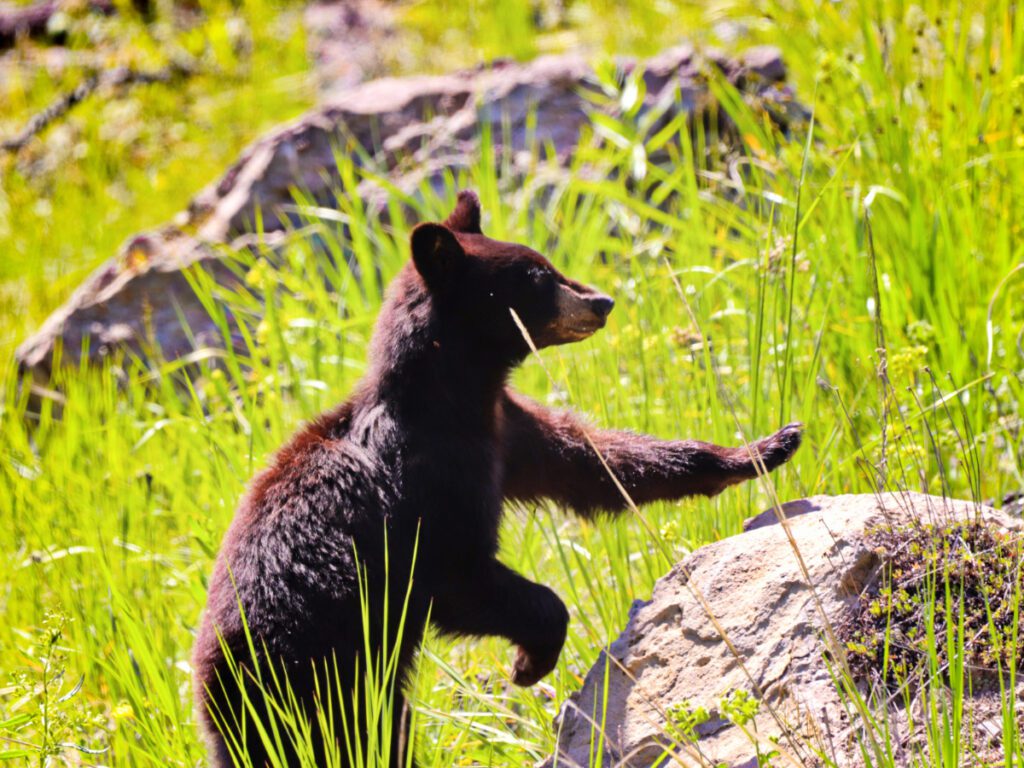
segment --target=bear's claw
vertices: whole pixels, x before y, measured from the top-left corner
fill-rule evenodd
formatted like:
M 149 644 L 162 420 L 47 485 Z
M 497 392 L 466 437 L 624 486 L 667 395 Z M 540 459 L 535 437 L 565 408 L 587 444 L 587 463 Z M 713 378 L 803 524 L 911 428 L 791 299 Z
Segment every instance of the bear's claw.
M 772 471 L 789 460 L 801 445 L 804 426 L 798 421 L 785 426 L 772 435 L 757 442 L 756 447 L 761 457 L 767 471 Z
M 513 666 L 512 681 L 516 686 L 529 687 L 538 682 L 555 668 L 560 652 L 560 648 L 553 651 L 546 651 L 538 653 L 531 653 L 519 645 Z

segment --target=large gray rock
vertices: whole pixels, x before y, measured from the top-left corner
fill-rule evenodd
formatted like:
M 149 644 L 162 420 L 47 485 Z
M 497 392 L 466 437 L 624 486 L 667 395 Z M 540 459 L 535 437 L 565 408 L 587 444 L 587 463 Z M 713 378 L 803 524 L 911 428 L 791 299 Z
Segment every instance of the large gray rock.
M 764 754 L 776 749 L 783 753 L 772 765 L 818 766 L 813 747 L 821 748 L 841 767 L 864 764 L 852 741 L 850 725 L 823 656 L 828 646 L 822 616 L 837 625 L 878 564 L 874 551 L 865 544 L 865 531 L 878 521 L 946 521 L 980 514 L 1001 528 L 1024 532 L 1022 521 L 974 504 L 909 493 L 904 494 L 820 496 L 783 505 L 788 520 L 783 528 L 773 509 L 749 521 L 746 532 L 695 550 L 656 584 L 651 600 L 633 605 L 627 627 L 588 673 L 581 691 L 564 704 L 558 719 L 558 750 L 547 766 L 590 766 L 601 756 L 601 766 L 699 765 L 758 766 L 753 740 L 718 713 L 718 701 L 740 688 L 763 700 L 753 728 Z M 697 729 L 699 740 L 681 747 L 666 737 L 666 709 L 685 701 L 707 708 L 712 718 Z M 733 646 L 727 645 L 709 616 L 713 616 Z
M 454 169 L 466 169 L 478 161 L 480 136 L 489 134 L 492 151 L 509 173 L 510 184 L 532 163 L 532 147 L 551 152 L 555 167 L 571 158 L 596 106 L 585 96 L 595 88 L 591 69 L 581 56 L 547 56 L 527 64 L 503 63 L 447 75 L 381 79 L 334 91 L 323 106 L 253 142 L 219 180 L 200 192 L 170 226 L 131 238 L 118 255 L 102 266 L 16 352 L 20 365 L 42 383 L 50 379 L 58 347 L 62 364 L 80 364 L 83 348 L 93 359 L 120 350 L 142 357 L 157 348 L 162 359 L 177 359 L 223 342 L 181 271 L 197 263 L 215 266 L 225 251 L 252 244 L 244 238 L 259 218 L 264 233 L 284 232 L 300 221 L 294 202 L 296 188 L 319 205 L 332 206 L 340 183 L 338 157 L 379 174 L 399 189 L 412 195 L 425 184 L 440 190 Z M 716 54 L 700 56 L 687 46 L 670 50 L 642 63 L 646 88 L 644 109 L 663 109 L 662 124 L 683 112 L 693 119 L 710 102 L 704 76 L 710 66 L 716 68 L 782 123 L 801 112 L 783 82 L 785 71 L 777 51 L 760 47 L 735 60 Z M 383 216 L 390 192 L 371 182 L 363 182 L 358 191 L 372 216 Z M 622 70 L 632 71 L 638 62 L 622 61 Z M 225 268 L 215 275 L 231 279 Z

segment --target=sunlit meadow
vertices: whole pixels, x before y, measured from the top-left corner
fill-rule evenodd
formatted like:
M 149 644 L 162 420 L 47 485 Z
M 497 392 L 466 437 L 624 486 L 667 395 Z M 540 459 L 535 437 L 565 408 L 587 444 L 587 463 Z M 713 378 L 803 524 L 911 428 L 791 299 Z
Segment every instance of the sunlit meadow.
M 459 5 L 431 0 L 406 6 L 403 19 L 421 43 L 410 55 L 430 69 L 585 45 L 596 63 L 620 52 L 647 54 L 683 38 L 711 45 L 724 29 L 740 30 L 724 47 L 766 42 L 781 47 L 797 94 L 813 117 L 785 136 L 720 83 L 713 85 L 743 140 L 737 152 L 679 123 L 671 133 L 651 135 L 629 109 L 585 144 L 570 171 L 552 185 L 504 179 L 487 154 L 439 196 L 425 188 L 415 205 L 422 219 L 442 219 L 462 186 L 479 190 L 489 235 L 533 244 L 568 275 L 608 291 L 618 301 L 607 328 L 583 344 L 544 351 L 515 374 L 515 385 L 542 401 L 579 408 L 599 424 L 733 444 L 797 419 L 807 425 L 805 444 L 792 462 L 770 478 L 777 498 L 905 488 L 987 501 L 1024 488 L 1021 402 L 1024 397 L 1024 8 L 1007 0 L 981 4 L 855 2 L 572 3 L 556 29 L 525 0 Z M 298 236 L 274 266 L 239 259 L 246 290 L 228 294 L 197 273 L 194 284 L 216 314 L 229 305 L 247 329 L 247 350 L 187 372 L 158 362 L 61 372 L 53 384 L 64 399 L 31 404 L 13 363 L 14 346 L 131 232 L 164 221 L 261 129 L 299 113 L 314 100 L 293 8 L 258 2 L 208 7 L 212 43 L 242 17 L 256 42 L 245 57 L 229 45 L 213 49 L 223 68 L 172 93 L 152 90 L 138 97 L 138 130 L 158 133 L 121 149 L 102 130 L 103 106 L 85 106 L 73 123 L 85 151 L 68 153 L 58 173 L 0 160 L 0 531 L 0 760 L 39 764 L 199 766 L 205 755 L 194 725 L 189 657 L 213 558 L 245 483 L 302 421 L 344 398 L 361 374 L 381 293 L 372 269 L 351 270 L 347 260 L 378 265 L 386 281 L 407 260 L 408 225 L 368 219 L 353 189 L 338 188 L 340 212 L 361 236 L 350 241 L 311 211 L 305 225 L 322 234 L 320 249 Z M 647 506 L 642 514 L 582 523 L 554 507 L 510 508 L 502 532 L 502 561 L 561 594 L 572 614 L 569 638 L 556 672 L 531 690 L 510 685 L 510 648 L 499 640 L 453 641 L 430 636 L 421 654 L 414 690 L 416 755 L 424 765 L 531 765 L 554 748 L 553 715 L 625 622 L 628 609 L 687 550 L 739 531 L 742 519 L 771 505 L 768 486 L 750 482 L 713 499 Z M 973 751 L 958 727 L 923 735 L 913 765 L 953 766 Z M 4 125 L 15 125 L 68 84 L 40 79 L 22 84 Z M 1004 693 L 1006 768 L 1021 764 L 1020 706 L 1011 683 Z M 157 123 L 187 107 L 205 122 L 184 122 L 166 154 Z M 865 753 L 873 765 L 901 765 L 883 749 Z M 668 163 L 636 163 L 657 151 L 669 154 Z M 427 54 L 439 46 L 453 51 L 450 63 Z M 608 169 L 597 182 L 583 167 Z

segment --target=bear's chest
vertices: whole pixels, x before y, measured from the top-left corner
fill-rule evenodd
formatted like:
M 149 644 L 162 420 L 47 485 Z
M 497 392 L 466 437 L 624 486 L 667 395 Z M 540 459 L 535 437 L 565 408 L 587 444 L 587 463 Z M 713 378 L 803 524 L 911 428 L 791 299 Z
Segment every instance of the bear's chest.
M 420 550 L 424 555 L 446 557 L 491 556 L 496 552 L 501 512 L 502 467 L 499 453 L 492 440 L 485 437 L 456 432 L 437 435 L 409 444 L 403 460 L 402 507 L 399 516 L 405 524 L 413 523 L 419 527 Z

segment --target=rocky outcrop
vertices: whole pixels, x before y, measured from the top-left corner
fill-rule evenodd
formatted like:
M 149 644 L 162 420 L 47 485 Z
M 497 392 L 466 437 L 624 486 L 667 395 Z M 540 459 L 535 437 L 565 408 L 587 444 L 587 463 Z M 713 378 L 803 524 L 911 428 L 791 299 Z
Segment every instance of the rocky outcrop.
M 581 691 L 564 704 L 558 719 L 558 752 L 546 764 L 568 767 L 600 764 L 604 766 L 699 765 L 758 767 L 755 740 L 763 754 L 780 751 L 772 765 L 820 766 L 816 750 L 842 767 L 864 764 L 828 666 L 830 641 L 824 622 L 840 626 L 850 604 L 878 571 L 878 555 L 865 541 L 865 532 L 877 523 L 946 522 L 980 515 L 1001 528 L 1024 533 L 1022 521 L 970 503 L 908 493 L 810 498 L 784 505 L 785 525 L 781 525 L 773 509 L 749 521 L 745 532 L 694 551 L 656 584 L 651 600 L 633 605 L 626 629 L 603 653 L 587 675 Z M 718 711 L 721 699 L 742 688 L 762 702 L 755 719 L 741 730 Z M 671 708 L 685 702 L 690 708 L 705 707 L 711 718 L 696 728 L 697 740 L 672 739 Z
M 339 161 L 368 169 L 407 194 L 431 187 L 442 189 L 453 170 L 464 169 L 478 161 L 480 136 L 488 135 L 490 147 L 513 181 L 533 160 L 535 148 L 551 153 L 554 168 L 571 157 L 596 106 L 586 95 L 595 88 L 591 69 L 581 56 L 544 57 L 528 64 L 503 63 L 448 75 L 382 79 L 335 91 L 322 107 L 254 142 L 218 181 L 199 193 L 172 225 L 131 238 L 120 254 L 99 268 L 16 354 L 21 366 L 42 383 L 50 379 L 58 348 L 62 364 L 79 364 L 83 348 L 94 360 L 118 350 L 142 357 L 157 348 L 160 358 L 174 360 L 220 343 L 220 335 L 181 272 L 194 264 L 215 264 L 224 251 L 252 244 L 245 236 L 259 219 L 264 233 L 285 232 L 301 218 L 294 203 L 296 189 L 318 205 L 332 206 L 340 183 Z M 680 46 L 642 63 L 646 94 L 643 109 L 661 109 L 663 124 L 683 112 L 693 118 L 709 100 L 704 74 L 713 66 L 783 123 L 799 111 L 783 81 L 785 70 L 776 50 L 758 48 L 735 60 L 717 54 L 699 56 L 692 48 Z M 358 190 L 371 216 L 383 216 L 390 192 L 368 180 Z M 638 62 L 622 61 L 623 71 L 632 71 Z

